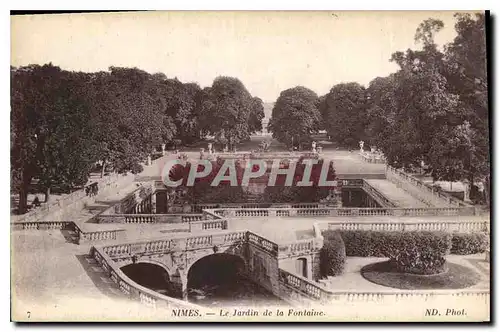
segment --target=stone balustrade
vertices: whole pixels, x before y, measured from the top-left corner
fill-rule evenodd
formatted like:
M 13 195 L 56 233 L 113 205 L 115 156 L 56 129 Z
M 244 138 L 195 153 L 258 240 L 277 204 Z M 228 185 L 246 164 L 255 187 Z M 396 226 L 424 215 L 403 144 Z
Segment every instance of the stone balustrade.
M 233 232 L 211 233 L 210 234 L 193 236 L 193 235 L 168 239 L 156 239 L 134 242 L 102 246 L 102 250 L 108 254 L 111 258 L 128 257 L 134 255 L 179 251 L 195 249 L 210 248 L 215 245 L 220 246 L 228 246 L 236 243 L 237 242 L 246 241 L 247 235 L 247 231 L 237 231 Z
M 239 152 L 218 152 L 214 155 L 223 159 L 243 159 L 241 160 L 250 159 L 264 159 L 268 160 L 275 159 L 298 159 L 302 157 L 312 159 L 316 159 L 320 156 L 317 152 L 307 151 L 290 152 L 282 151 L 258 152 L 244 151 Z
M 280 243 L 278 246 L 278 258 L 286 258 L 304 255 L 305 254 L 310 254 L 318 251 L 322 248 L 323 244 L 323 238 L 320 234 L 320 236 L 313 238 L 298 240 L 288 243 Z
M 277 256 L 279 251 L 279 245 L 263 237 L 252 232 L 247 232 L 247 240 L 249 244 L 257 247 L 275 256 Z
M 74 223 L 71 221 L 18 221 L 16 222 L 12 222 L 11 225 L 12 230 L 42 230 L 63 229 L 72 229 Z
M 94 219 L 99 223 L 136 223 L 140 224 L 147 223 L 187 223 L 195 221 L 200 221 L 204 219 L 203 214 L 99 214 Z
M 288 204 L 280 203 L 230 203 L 210 204 L 197 204 L 175 205 L 171 206 L 171 211 L 176 213 L 178 212 L 187 211 L 187 213 L 201 213 L 205 210 L 213 210 L 221 208 L 232 208 L 259 209 L 276 207 L 279 208 L 281 207 L 286 208 L 317 208 L 322 206 L 324 204 L 318 203 L 286 203 Z
M 468 298 L 479 303 L 489 304 L 490 290 L 486 289 L 446 290 L 402 290 L 398 289 L 379 291 L 359 291 L 355 290 L 337 291 L 330 290 L 326 286 L 285 270 L 279 268 L 280 297 L 295 304 L 301 304 L 319 302 L 325 304 L 335 301 L 340 301 L 341 303 L 352 302 L 374 302 L 381 303 L 387 301 L 404 302 L 410 304 L 415 301 L 429 301 L 436 298 L 445 296 L 450 297 L 449 301 L 453 301 L 453 298 Z
M 436 190 L 436 189 L 411 175 L 390 166 L 386 166 L 386 178 L 414 196 L 423 202 L 434 206 L 447 205 L 461 207 L 471 207 L 473 206 L 447 193 Z
M 318 227 L 321 229 L 338 230 L 360 230 L 383 231 L 440 231 L 465 233 L 470 232 L 490 232 L 490 224 L 489 220 L 479 221 L 460 221 L 456 220 L 444 221 L 430 221 L 406 222 L 387 222 L 379 221 L 375 222 L 367 221 L 360 222 L 354 221 L 330 222 L 326 223 L 318 223 Z
M 40 207 L 35 208 L 27 213 L 20 215 L 12 215 L 10 219 L 14 222 L 30 222 L 42 220 L 56 220 L 60 218 L 62 220 L 67 215 L 66 211 L 70 212 L 76 209 L 82 209 L 85 205 L 92 204 L 95 200 L 96 196 L 87 196 L 84 189 L 81 189 L 69 194 L 64 194 L 60 197 L 54 199 L 48 203 L 42 203 Z M 96 181 L 99 188 L 99 193 L 102 193 L 131 182 L 135 179 L 133 175 L 121 175 L 114 173 Z
M 344 208 L 322 207 L 316 208 L 264 208 L 258 209 L 236 208 L 221 208 L 205 210 L 223 217 L 230 218 L 253 217 L 284 216 L 308 216 L 321 217 L 344 216 L 396 216 L 401 217 L 430 216 L 472 216 L 476 214 L 475 207 L 469 207 L 417 208 Z
M 169 309 L 171 308 L 203 310 L 203 307 L 184 301 L 175 298 L 169 297 L 153 291 L 136 283 L 124 274 L 103 248 L 91 247 L 90 256 L 94 258 L 99 266 L 101 266 L 104 271 L 111 281 L 117 285 L 125 297 L 135 300 L 149 307 L 157 309 Z
M 384 164 L 386 163 L 386 159 L 383 154 L 379 153 L 374 153 L 366 151 L 362 151 L 364 152 L 360 152 L 361 159 L 366 162 L 371 163 L 380 164 Z
M 111 229 L 93 230 L 83 229 L 72 221 L 40 221 L 30 222 L 26 222 L 15 222 L 11 223 L 12 230 L 52 230 L 57 229 L 74 231 L 76 235 L 74 240 L 78 243 L 111 240 L 118 240 L 124 237 L 125 229 Z
M 212 220 L 204 220 L 200 221 L 190 222 L 190 232 L 205 231 L 222 230 L 226 230 L 228 227 L 228 221 L 225 219 L 214 219 Z

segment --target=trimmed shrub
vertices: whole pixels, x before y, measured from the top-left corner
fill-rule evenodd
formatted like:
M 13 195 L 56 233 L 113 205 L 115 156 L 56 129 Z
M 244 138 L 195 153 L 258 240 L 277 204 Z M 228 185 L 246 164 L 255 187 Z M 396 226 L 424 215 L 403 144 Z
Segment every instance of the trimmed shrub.
M 346 255 L 345 247 L 342 238 L 338 232 L 333 232 L 328 234 L 328 238 L 324 237 L 324 243 L 322 248 L 320 251 L 320 273 L 322 277 L 333 276 L 341 275 L 344 271 L 345 267 Z
M 374 257 L 385 257 L 390 258 L 392 263 L 398 271 L 402 272 L 418 274 L 435 274 L 444 270 L 445 256 L 450 253 L 451 243 L 451 234 L 442 232 L 415 231 L 411 232 L 391 231 L 370 231 L 356 230 L 354 231 L 340 231 L 339 233 L 344 240 L 347 256 Z M 326 240 L 333 231 L 325 231 L 323 234 Z
M 386 257 L 387 248 L 393 244 L 386 242 L 387 237 L 384 234 L 388 232 L 368 231 L 339 231 L 340 234 L 345 243 L 346 253 L 347 256 L 370 257 Z M 333 231 L 325 231 L 324 234 L 326 234 Z
M 388 251 L 387 255 L 395 266 L 398 271 L 406 273 L 421 274 L 434 274 L 444 271 L 444 265 L 446 261 L 445 256 L 450 253 L 451 243 L 451 234 L 444 232 L 394 232 L 392 239 L 396 241 L 395 246 L 397 249 Z
M 463 255 L 467 255 L 479 253 L 483 253 L 487 248 L 489 243 L 489 239 L 486 233 L 453 233 L 452 240 L 451 254 Z

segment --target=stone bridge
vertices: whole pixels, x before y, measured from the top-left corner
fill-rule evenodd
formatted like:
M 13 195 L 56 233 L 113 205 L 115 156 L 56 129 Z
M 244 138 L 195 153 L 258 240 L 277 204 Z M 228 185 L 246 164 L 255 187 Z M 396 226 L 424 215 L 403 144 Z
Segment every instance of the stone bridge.
M 300 240 L 287 244 L 276 244 L 255 233 L 248 231 L 224 231 L 204 235 L 177 237 L 177 238 L 150 240 L 139 242 L 93 247 L 90 252 L 98 251 L 104 258 L 102 264 L 105 270 L 109 270 L 111 265 L 118 269 L 134 264 L 147 263 L 159 266 L 167 273 L 176 297 L 186 299 L 191 269 L 197 262 L 214 255 L 227 255 L 229 265 L 235 258 L 242 263 L 242 268 L 237 272 L 281 298 L 280 289 L 280 269 L 291 270 L 300 265 L 303 277 L 313 279 L 317 277 L 319 266 L 319 251 L 323 244 L 321 235 L 305 240 Z

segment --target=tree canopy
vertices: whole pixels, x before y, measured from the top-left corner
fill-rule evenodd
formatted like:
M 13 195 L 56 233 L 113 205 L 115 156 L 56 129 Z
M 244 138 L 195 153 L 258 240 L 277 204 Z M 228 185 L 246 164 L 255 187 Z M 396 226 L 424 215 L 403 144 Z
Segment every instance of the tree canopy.
M 27 194 L 34 179 L 46 192 L 46 200 L 50 197 L 50 189 L 56 186 L 68 190 L 86 183 L 95 164 L 102 164 L 102 173 L 108 167 L 119 173 L 139 173 L 142 169 L 142 162 L 163 144 L 189 144 L 201 139 L 207 132 L 226 139 L 233 145 L 249 137 L 251 133 L 261 129 L 260 122 L 264 116 L 262 102 L 258 97 L 252 97 L 241 82 L 237 78 L 221 77 L 215 79 L 212 87 L 202 89 L 195 83 L 183 83 L 175 78 L 171 79 L 162 73 L 150 74 L 137 68 L 110 67 L 108 71 L 89 73 L 66 71 L 51 64 L 41 66 L 33 65 L 17 68 L 11 67 L 11 168 L 12 190 L 19 194 L 19 213 L 26 212 Z
M 321 120 L 321 116 L 318 108 L 319 104 L 319 99 L 316 93 L 311 90 L 301 86 L 282 91 L 273 108 L 272 115 L 268 125 L 268 130 L 272 132 L 273 137 L 289 146 L 299 145 L 309 142 L 312 134 L 317 133 L 320 127 Z

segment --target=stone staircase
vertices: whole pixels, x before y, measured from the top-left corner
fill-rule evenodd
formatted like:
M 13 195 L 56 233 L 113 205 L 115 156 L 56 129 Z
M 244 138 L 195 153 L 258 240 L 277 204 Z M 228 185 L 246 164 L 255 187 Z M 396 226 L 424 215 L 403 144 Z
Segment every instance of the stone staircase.
M 423 202 L 406 191 L 399 187 L 395 184 L 387 180 L 383 179 L 365 179 L 366 182 L 386 197 L 398 207 L 409 208 L 429 207 L 429 205 Z

